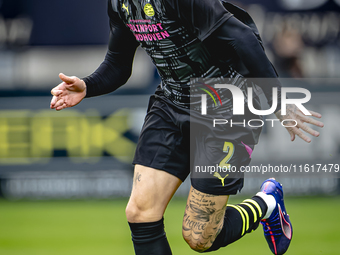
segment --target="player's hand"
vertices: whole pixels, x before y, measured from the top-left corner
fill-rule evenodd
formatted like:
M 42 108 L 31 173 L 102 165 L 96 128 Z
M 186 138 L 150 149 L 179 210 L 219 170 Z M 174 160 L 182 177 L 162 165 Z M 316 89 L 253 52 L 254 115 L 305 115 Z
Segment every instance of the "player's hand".
M 59 77 L 63 82 L 58 85 L 51 90 L 51 94 L 53 95 L 50 105 L 50 109 L 55 109 L 58 111 L 66 108 L 75 106 L 82 101 L 86 94 L 86 86 L 85 82 L 77 77 L 73 76 L 67 76 L 61 73 L 60 72 Z
M 286 127 L 291 137 L 291 141 L 294 141 L 296 135 L 306 142 L 309 143 L 311 142 L 311 138 L 306 135 L 305 133 L 307 133 L 317 137 L 321 134 L 305 124 L 306 123 L 312 124 L 319 127 L 323 127 L 324 125 L 323 123 L 305 115 L 294 105 L 287 105 L 287 108 L 286 115 L 281 115 L 281 110 L 275 113 L 276 116 L 281 122 L 285 120 L 295 120 L 298 124 L 294 127 Z M 310 111 L 309 111 L 312 115 L 312 116 L 317 118 L 321 118 L 321 114 L 316 112 Z M 290 124 L 294 125 L 296 124 L 292 121 L 285 121 L 286 125 Z

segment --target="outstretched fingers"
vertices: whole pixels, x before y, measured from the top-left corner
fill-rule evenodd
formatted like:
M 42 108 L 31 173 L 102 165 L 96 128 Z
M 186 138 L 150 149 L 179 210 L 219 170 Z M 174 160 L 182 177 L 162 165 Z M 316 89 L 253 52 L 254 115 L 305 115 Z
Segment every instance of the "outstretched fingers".
M 295 139 L 295 133 L 290 129 L 292 128 L 287 128 L 288 131 L 290 135 L 291 139 L 291 141 L 294 141 Z
M 300 110 L 295 107 L 291 106 L 287 106 L 287 114 L 285 115 L 281 115 L 281 111 L 277 112 L 276 116 L 282 121 L 286 120 L 289 123 L 293 124 L 293 119 L 296 124 L 295 126 L 286 127 L 290 135 L 291 139 L 291 141 L 294 141 L 296 136 L 298 136 L 303 140 L 308 143 L 312 142 L 311 141 L 311 139 L 305 134 L 309 134 L 313 136 L 317 137 L 321 134 L 305 123 L 311 124 L 318 127 L 323 127 L 324 125 L 322 122 L 317 120 L 311 117 L 320 118 L 322 117 L 321 114 L 313 111 L 309 111 L 311 114 L 311 116 L 307 116 Z
M 59 111 L 68 107 L 67 100 L 67 96 L 65 95 L 63 95 L 63 91 L 58 89 L 58 87 L 57 87 L 53 89 L 52 88 L 51 94 L 53 95 L 50 106 L 51 109 L 55 109 L 58 111 Z
M 69 107 L 68 106 L 66 103 L 61 104 L 63 105 L 57 107 L 56 110 L 58 111 L 62 110 Z
M 57 102 L 55 103 L 54 108 L 57 110 L 59 110 L 64 109 L 62 107 L 65 103 L 63 98 L 59 98 Z
M 304 122 L 320 127 L 323 127 L 324 125 L 324 123 L 320 121 L 319 121 L 307 116 L 301 116 L 301 120 Z M 320 118 L 321 118 L 321 114 L 311 111 L 309 112 L 311 113 L 313 117 Z
M 312 115 L 314 117 L 320 118 L 323 116 L 321 114 L 313 111 L 309 111 Z
M 51 93 L 53 96 L 50 103 L 50 108 L 53 109 L 54 109 L 58 100 L 59 99 L 61 94 L 62 94 L 62 90 L 58 90 L 57 87 L 53 89 L 52 88 Z
M 291 127 L 287 128 L 287 129 L 291 136 L 291 141 L 294 141 L 295 139 L 296 134 L 298 136 L 303 140 L 308 143 L 312 142 L 311 141 L 311 139 L 306 135 L 305 134 L 301 129 L 296 126 L 297 127 Z
M 300 122 L 301 123 L 296 126 L 301 129 L 307 133 L 308 133 L 316 137 L 317 137 L 321 134 L 310 127 Z
M 291 138 L 292 142 L 295 138 L 295 135 L 299 136 L 302 139 L 308 143 L 312 142 L 311 141 L 311 139 L 305 134 L 309 134 L 317 138 L 320 134 L 319 132 L 315 130 L 311 127 L 307 125 L 306 124 L 306 123 L 311 124 L 318 127 L 323 127 L 324 123 L 313 118 L 311 117 L 320 118 L 323 116 L 321 114 L 313 111 L 309 111 L 311 114 L 311 116 L 307 116 L 303 114 L 299 109 L 295 114 L 296 122 L 297 124 L 295 128 L 290 128 L 292 129 L 288 130 L 291 135 Z

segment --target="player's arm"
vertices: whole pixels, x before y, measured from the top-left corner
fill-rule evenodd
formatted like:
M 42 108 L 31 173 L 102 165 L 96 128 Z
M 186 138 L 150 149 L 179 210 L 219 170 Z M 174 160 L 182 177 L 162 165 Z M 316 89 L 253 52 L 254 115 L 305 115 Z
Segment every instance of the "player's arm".
M 224 8 L 219 0 L 200 1 L 190 0 L 165 0 L 168 5 L 176 16 L 186 24 L 187 28 L 195 34 L 202 41 L 209 37 L 214 37 L 214 39 L 222 41 L 219 45 L 225 44 L 228 48 L 232 47 L 248 70 L 251 77 L 272 78 L 277 78 L 276 72 L 267 57 L 262 46 L 254 33 L 253 29 L 243 23 L 234 17 L 228 10 Z M 288 104 L 287 115 L 281 116 L 280 105 L 277 109 L 276 115 L 280 120 L 289 119 L 296 119 L 298 126 L 291 128 L 286 128 L 291 135 L 292 142 L 296 134 L 305 141 L 310 143 L 311 139 L 303 133 L 305 132 L 317 137 L 319 133 L 306 125 L 304 123 L 309 123 L 317 126 L 322 127 L 323 123 L 303 115 L 299 110 Z M 263 79 L 260 85 L 270 105 L 272 104 L 272 87 L 278 87 L 278 97 L 279 103 L 281 98 L 281 87 L 280 82 L 276 79 Z M 320 118 L 322 116 L 319 113 L 311 112 L 314 117 Z
M 240 21 L 236 17 L 231 17 L 217 29 L 213 35 L 217 40 L 221 41 L 221 45 L 225 44 L 229 49 L 233 48 L 242 62 L 249 72 L 248 76 L 255 78 L 264 78 L 259 85 L 262 89 L 270 106 L 272 102 L 272 87 L 278 87 L 278 102 L 281 98 L 280 96 L 281 87 L 280 83 L 277 79 L 277 74 L 271 63 L 268 59 L 258 39 L 251 28 Z M 276 78 L 274 79 L 264 79 L 266 78 Z
M 272 101 L 272 87 L 278 87 L 278 100 L 281 101 L 281 87 L 280 83 L 277 79 L 277 74 L 267 57 L 262 47 L 254 33 L 253 30 L 232 16 L 216 31 L 215 35 L 218 40 L 222 40 L 234 49 L 243 63 L 244 63 L 250 73 L 251 77 L 259 77 L 264 78 L 259 85 L 260 85 L 266 96 L 269 104 L 271 105 Z M 312 118 L 305 116 L 298 108 L 293 105 L 287 105 L 287 114 L 283 116 L 279 107 L 275 114 L 281 121 L 291 119 L 296 120 L 298 126 L 292 127 L 288 127 L 286 128 L 290 134 L 292 142 L 294 140 L 296 135 L 308 143 L 312 141 L 305 133 L 311 134 L 316 137 L 319 136 L 319 133 L 304 123 L 312 124 L 316 126 L 323 127 L 323 123 Z M 313 117 L 321 118 L 321 114 L 310 111 Z M 276 78 L 274 79 L 265 79 L 267 78 Z
M 83 79 L 86 84 L 87 90 L 86 97 L 91 97 L 106 94 L 114 91 L 126 83 L 130 76 L 131 76 L 133 59 L 135 54 L 136 49 L 138 45 L 135 40 L 130 31 L 126 31 L 122 31 L 112 30 L 110 37 L 109 43 L 109 47 L 108 51 L 104 60 L 96 71 Z
M 218 40 L 223 40 L 227 44 L 233 48 L 250 73 L 251 77 L 257 77 L 264 78 L 259 85 L 263 90 L 270 106 L 272 103 L 272 87 L 278 87 L 278 100 L 281 101 L 281 87 L 280 83 L 277 79 L 277 74 L 267 57 L 262 47 L 252 29 L 247 26 L 234 17 L 230 17 L 214 34 Z M 286 115 L 281 115 L 280 107 L 276 112 L 276 117 L 281 120 L 295 119 L 298 125 L 294 127 L 288 127 L 286 128 L 290 134 L 292 142 L 294 141 L 296 135 L 308 143 L 312 140 L 305 134 L 307 133 L 317 137 L 320 133 L 305 124 L 306 123 L 312 124 L 319 127 L 323 127 L 323 123 L 314 119 L 304 115 L 295 105 L 288 105 Z M 313 117 L 321 118 L 321 114 L 310 111 Z M 267 78 L 275 78 L 273 79 L 265 79 Z
M 61 110 L 68 107 L 71 107 L 81 102 L 83 98 L 96 96 L 110 93 L 126 83 L 131 74 L 134 55 L 138 44 L 132 34 L 119 18 L 117 13 L 114 12 L 109 4 L 108 12 L 110 19 L 110 27 L 111 31 L 110 36 L 108 50 L 104 60 L 95 72 L 88 76 L 82 79 L 74 76 L 69 77 L 61 73 L 59 76 L 62 81 L 59 85 L 52 89 L 53 98 L 52 98 L 50 107 L 57 110 Z

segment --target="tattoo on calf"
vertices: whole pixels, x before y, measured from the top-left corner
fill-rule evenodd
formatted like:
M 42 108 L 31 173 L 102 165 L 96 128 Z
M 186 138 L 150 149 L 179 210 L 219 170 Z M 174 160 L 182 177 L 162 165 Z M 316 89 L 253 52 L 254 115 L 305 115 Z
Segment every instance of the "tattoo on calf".
M 223 226 L 223 219 L 226 209 L 226 205 L 221 209 L 216 208 L 216 203 L 214 200 L 217 196 L 205 194 L 193 189 L 191 193 L 187 204 L 183 221 L 183 234 L 185 238 L 191 246 L 195 245 L 195 250 L 199 251 L 203 251 L 209 248 L 217 236 L 220 232 Z

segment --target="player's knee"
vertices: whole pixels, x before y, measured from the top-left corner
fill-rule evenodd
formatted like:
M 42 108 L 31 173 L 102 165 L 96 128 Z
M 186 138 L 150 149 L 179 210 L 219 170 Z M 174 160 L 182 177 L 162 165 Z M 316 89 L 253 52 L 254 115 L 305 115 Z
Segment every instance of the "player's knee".
M 202 238 L 196 238 L 198 239 L 193 238 L 191 234 L 189 236 L 188 234 L 183 232 L 183 236 L 184 240 L 185 240 L 192 250 L 199 252 L 203 252 L 210 248 L 212 244 L 209 242 L 208 242 Z
M 144 203 L 132 202 L 130 201 L 127 206 L 126 209 L 126 217 L 128 221 L 128 222 L 132 223 L 141 222 L 154 222 L 159 220 L 162 219 L 163 215 L 161 211 L 156 207 L 151 207 L 153 206 L 142 204 Z
M 134 223 L 132 222 L 137 222 L 139 220 L 141 213 L 141 211 L 136 204 L 130 203 L 128 203 L 128 204 L 125 211 L 126 217 L 128 221 L 129 222 Z

